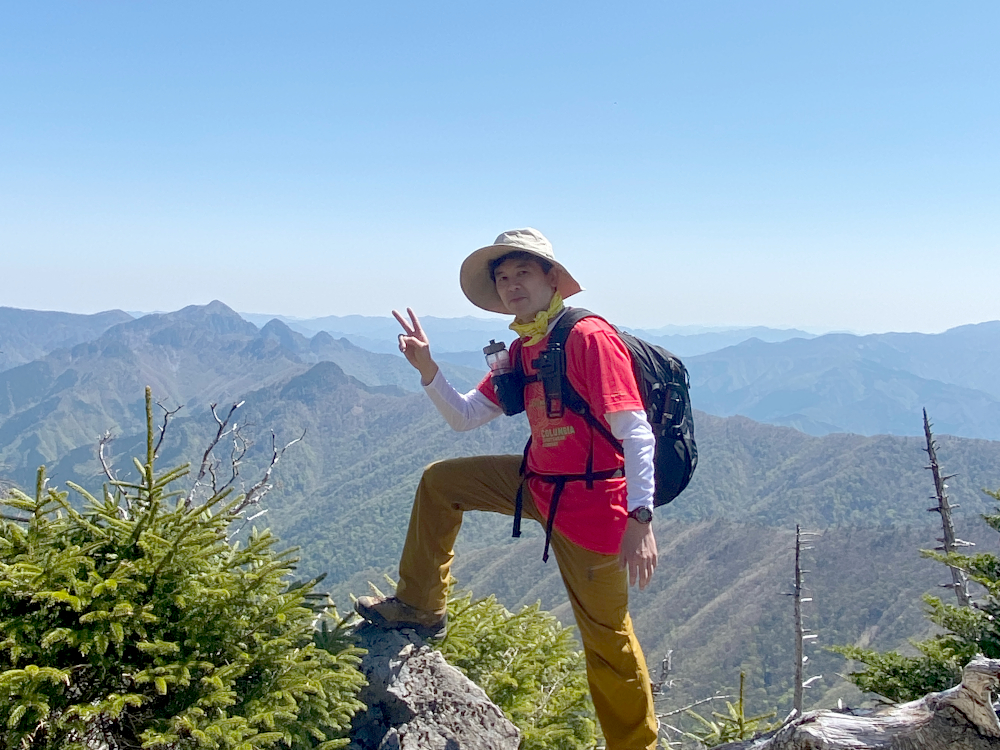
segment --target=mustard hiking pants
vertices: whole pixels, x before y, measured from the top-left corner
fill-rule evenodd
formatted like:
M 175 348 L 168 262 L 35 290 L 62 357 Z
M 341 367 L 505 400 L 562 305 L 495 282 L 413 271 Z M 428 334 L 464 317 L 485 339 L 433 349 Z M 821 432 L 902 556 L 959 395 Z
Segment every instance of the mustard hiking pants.
M 590 690 L 608 750 L 655 750 L 657 741 L 657 725 L 648 670 L 627 609 L 628 599 L 627 573 L 619 569 L 616 555 L 605 555 L 582 549 L 554 530 L 551 543 L 584 646 Z M 432 464 L 425 470 L 416 493 L 399 570 L 397 597 L 408 605 L 424 610 L 443 613 L 446 609 L 447 581 L 454 554 L 453 549 L 465 511 L 482 510 L 512 515 L 520 478 L 521 456 L 483 456 L 448 460 Z M 526 487 L 522 516 L 544 523 Z

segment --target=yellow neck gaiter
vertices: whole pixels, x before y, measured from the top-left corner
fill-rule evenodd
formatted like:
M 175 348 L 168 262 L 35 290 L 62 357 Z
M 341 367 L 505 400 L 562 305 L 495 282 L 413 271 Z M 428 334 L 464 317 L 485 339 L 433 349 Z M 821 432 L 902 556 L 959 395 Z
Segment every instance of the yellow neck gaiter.
M 554 292 L 548 308 L 537 313 L 533 321 L 526 323 L 518 323 L 516 320 L 508 327 L 523 339 L 529 337 L 522 345 L 531 346 L 540 342 L 547 334 L 550 321 L 564 308 L 563 298 L 558 292 Z

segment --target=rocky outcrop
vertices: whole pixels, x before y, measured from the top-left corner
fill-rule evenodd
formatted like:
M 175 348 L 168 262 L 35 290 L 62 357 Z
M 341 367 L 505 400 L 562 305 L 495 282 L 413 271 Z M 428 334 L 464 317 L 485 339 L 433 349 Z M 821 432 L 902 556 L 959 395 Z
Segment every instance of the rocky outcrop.
M 440 653 L 430 648 L 411 630 L 383 630 L 363 623 L 355 632 L 357 644 L 368 652 L 362 661 L 361 669 L 368 681 L 359 698 L 369 708 L 355 717 L 348 750 L 516 750 L 519 743 L 519 731 L 488 698 L 483 690 L 446 662 Z
M 990 700 L 1000 684 L 1000 660 L 978 657 L 965 667 L 961 684 L 947 691 L 929 694 L 918 700 L 859 715 L 832 711 L 811 711 L 790 722 L 775 732 L 759 739 L 719 746 L 728 750 L 1000 750 L 1000 722 Z

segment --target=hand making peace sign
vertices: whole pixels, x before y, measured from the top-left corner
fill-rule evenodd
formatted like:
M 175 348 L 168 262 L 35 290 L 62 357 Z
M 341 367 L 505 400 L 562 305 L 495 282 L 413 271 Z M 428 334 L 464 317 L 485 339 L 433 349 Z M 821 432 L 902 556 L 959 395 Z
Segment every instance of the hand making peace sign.
M 406 308 L 410 319 L 408 322 L 397 310 L 391 312 L 405 332 L 398 335 L 399 348 L 409 363 L 420 372 L 422 385 L 429 385 L 438 372 L 438 367 L 431 356 L 428 337 L 422 328 L 418 318 L 411 308 Z

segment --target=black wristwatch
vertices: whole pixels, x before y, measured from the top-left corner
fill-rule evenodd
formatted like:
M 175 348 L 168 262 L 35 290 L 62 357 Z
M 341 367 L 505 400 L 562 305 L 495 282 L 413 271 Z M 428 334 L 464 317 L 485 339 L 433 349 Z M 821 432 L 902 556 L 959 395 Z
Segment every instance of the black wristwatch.
M 647 524 L 651 523 L 653 516 L 653 512 L 649 507 L 641 506 L 630 512 L 628 516 L 642 524 Z

